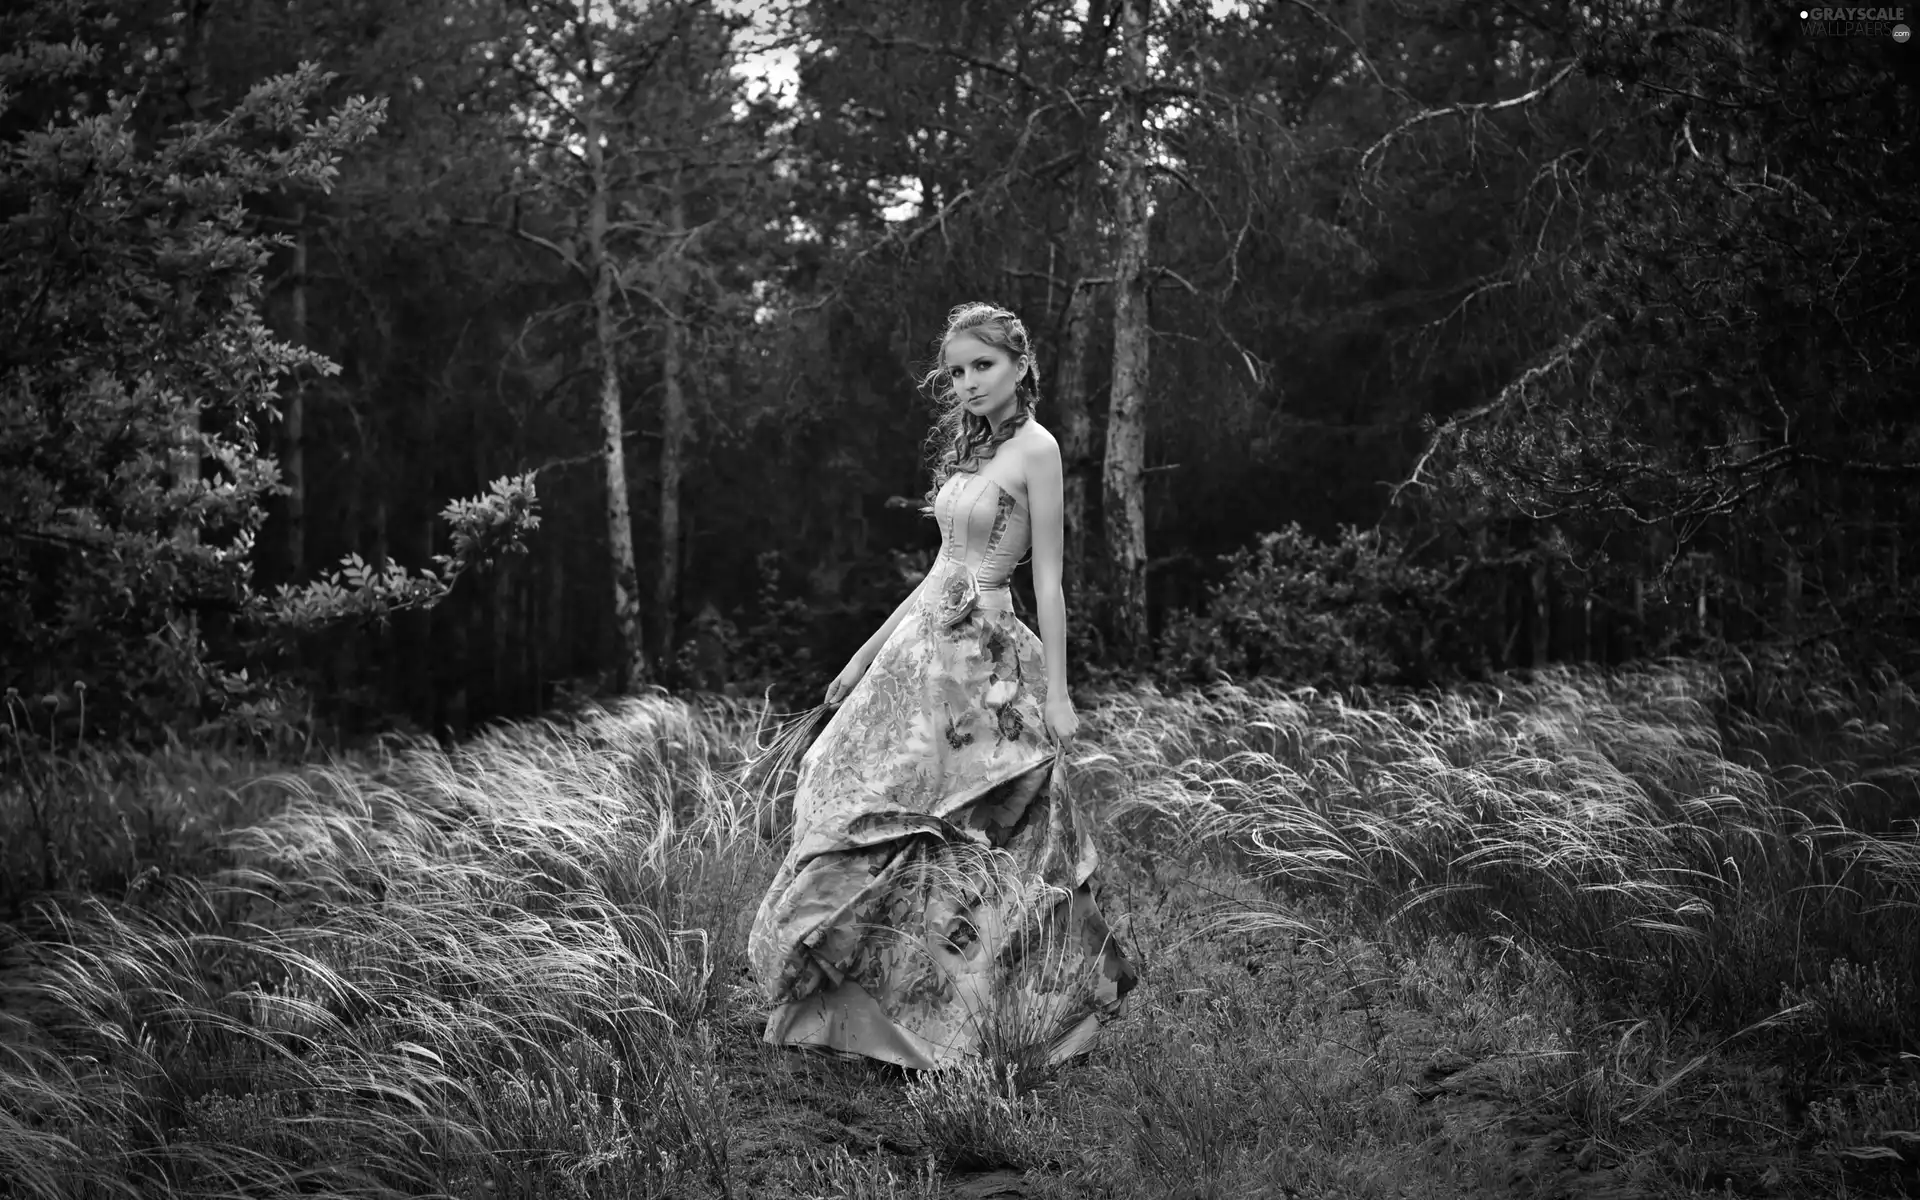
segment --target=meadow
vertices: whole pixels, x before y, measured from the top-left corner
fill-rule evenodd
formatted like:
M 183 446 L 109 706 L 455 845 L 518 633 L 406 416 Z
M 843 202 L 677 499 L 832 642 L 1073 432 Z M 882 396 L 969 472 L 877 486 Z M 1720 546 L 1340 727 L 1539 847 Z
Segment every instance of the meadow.
M 745 770 L 766 715 L 740 702 L 658 696 L 489 731 L 455 748 L 410 740 L 316 763 L 175 749 L 138 756 L 77 746 L 0 797 L 7 870 L 0 952 L 0 1195 L 24 1197 L 1349 1197 L 1910 1196 L 1920 1185 L 1920 697 L 1897 677 L 1823 684 L 1778 664 L 1671 662 L 1607 672 L 1564 668 L 1453 691 L 1332 695 L 1256 683 L 1174 695 L 1143 687 L 1084 694 L 1074 773 L 1100 823 L 1104 905 L 1142 981 L 1085 1058 L 1036 1071 L 1015 1026 L 977 1067 L 928 1075 L 767 1047 L 743 952 L 747 925 L 783 847 L 782 777 Z

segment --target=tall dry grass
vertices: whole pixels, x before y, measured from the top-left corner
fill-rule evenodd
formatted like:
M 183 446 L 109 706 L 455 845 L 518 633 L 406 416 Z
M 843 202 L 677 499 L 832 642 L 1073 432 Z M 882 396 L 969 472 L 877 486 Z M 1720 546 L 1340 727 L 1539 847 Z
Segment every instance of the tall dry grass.
M 177 881 L 165 901 L 137 906 L 89 896 L 52 911 L 52 933 L 32 946 L 36 1023 L 17 1023 L 0 1054 L 0 1174 L 29 1196 L 443 1195 L 632 1196 L 728 1193 L 728 1090 L 715 1064 L 710 1020 L 741 972 L 741 922 L 771 872 L 771 849 L 756 831 L 756 801 L 734 781 L 748 714 L 646 699 L 573 722 L 499 728 L 450 754 L 424 743 L 401 747 L 372 771 L 321 767 L 284 781 L 286 807 L 232 840 L 238 866 L 213 879 Z
M 1292 925 L 1286 897 L 1335 894 L 1392 933 L 1414 939 L 1463 933 L 1512 938 L 1548 952 L 1599 994 L 1655 1003 L 1675 1017 L 1732 1029 L 1805 1002 L 1824 1024 L 1818 1039 L 1881 1055 L 1911 1048 L 1920 986 L 1920 838 L 1916 834 L 1920 701 L 1902 681 L 1808 697 L 1819 711 L 1784 701 L 1745 711 L 1729 704 L 1727 675 L 1680 662 L 1604 674 L 1562 669 L 1500 685 L 1371 700 L 1261 685 L 1217 688 L 1203 695 L 1135 697 L 1116 729 L 1119 819 L 1137 830 L 1159 826 L 1180 841 L 1228 846 L 1272 886 L 1276 904 L 1226 914 L 1240 923 Z M 1798 761 L 1769 762 L 1792 746 Z
M 1480 1006 L 1491 976 L 1452 961 L 1524 961 L 1549 1000 L 1501 1000 L 1501 1051 L 1542 1095 L 1603 1136 L 1643 1124 L 1713 1069 L 1678 1031 L 1693 1025 L 1713 1048 L 1772 1037 L 1792 1055 L 1883 1065 L 1881 1083 L 1807 1098 L 1805 1128 L 1842 1150 L 1889 1154 L 1888 1131 L 1920 1129 L 1913 1083 L 1898 1071 L 1915 1054 L 1920 848 L 1915 832 L 1920 701 L 1897 680 L 1813 687 L 1776 663 L 1718 672 L 1678 662 L 1607 674 L 1566 670 L 1448 694 L 1341 696 L 1259 685 L 1168 697 L 1143 687 L 1092 704 L 1078 769 L 1115 862 L 1220 875 L 1214 930 L 1283 930 L 1327 964 L 1277 985 L 1207 948 L 1197 927 L 1135 950 L 1148 971 L 1141 1011 L 1185 1012 L 1184 983 L 1155 969 L 1204 975 L 1207 1009 L 1183 1018 L 1207 1039 L 1171 1049 L 1137 1021 L 1102 1039 L 1130 1107 L 1155 1119 L 1083 1155 L 1122 1196 L 1200 1174 L 1221 1195 L 1279 1162 L 1359 1180 L 1367 1138 L 1441 1136 L 1392 1080 L 1393 1004 Z M 455 750 L 403 743 L 373 764 L 316 766 L 246 794 L 278 807 L 222 842 L 224 871 L 152 875 L 142 886 L 46 904 L 0 1018 L 0 1174 L 20 1196 L 730 1196 L 741 1192 L 738 1135 L 770 1081 L 727 1058 L 724 1016 L 754 1013 L 743 961 L 746 927 L 779 855 L 792 762 L 820 714 L 803 714 L 769 739 L 752 709 L 654 697 L 572 719 L 498 728 Z M 1073 1115 L 1052 1102 L 1051 1014 L 1010 1003 L 979 1071 L 913 1083 L 899 1107 L 930 1161 L 1065 1171 L 1078 1152 L 1060 1135 L 1035 1136 L 1034 1114 Z M 926 1167 L 833 1153 L 796 1157 L 791 1184 L 805 1194 L 938 1195 Z M 1633 1017 L 1610 1047 L 1578 1051 L 1579 1032 L 1511 1023 L 1529 1006 L 1578 1004 Z M 1321 1035 L 1356 1021 L 1364 1056 Z M 1324 1054 L 1266 1056 L 1260 1037 Z

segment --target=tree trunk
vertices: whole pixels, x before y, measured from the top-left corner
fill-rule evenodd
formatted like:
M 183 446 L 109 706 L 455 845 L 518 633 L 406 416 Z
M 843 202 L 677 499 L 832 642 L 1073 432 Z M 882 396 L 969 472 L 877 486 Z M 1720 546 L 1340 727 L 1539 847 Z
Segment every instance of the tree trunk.
M 537 714 L 544 708 L 541 685 L 541 657 L 539 647 L 540 626 L 533 572 L 528 570 L 521 573 L 516 601 L 518 653 L 521 710 L 526 713 Z
M 574 640 L 581 636 L 569 608 L 567 556 L 562 548 L 554 547 L 550 554 L 545 578 L 546 588 L 541 607 L 543 623 L 538 637 L 542 657 L 538 673 L 541 683 L 541 706 L 547 706 L 553 683 L 568 678 L 573 670 L 576 657 Z M 587 629 L 589 644 L 597 643 L 599 630 Z
M 1089 399 L 1092 357 L 1094 292 L 1091 285 L 1077 286 L 1067 301 L 1056 392 L 1058 410 L 1057 425 L 1064 470 L 1064 583 L 1068 596 L 1082 596 L 1087 580 L 1086 532 L 1088 521 L 1088 481 L 1094 470 Z M 1093 219 L 1090 214 L 1093 198 L 1090 186 L 1078 191 L 1070 235 L 1070 251 L 1077 262 L 1097 262 Z
M 1532 572 L 1532 590 L 1534 610 L 1534 620 L 1532 632 L 1532 666 L 1537 669 L 1547 665 L 1550 652 L 1551 614 L 1548 567 L 1543 557 L 1534 564 Z
M 524 684 L 519 677 L 515 640 L 519 625 L 516 603 L 519 597 L 513 571 L 503 565 L 495 568 L 492 602 L 488 606 L 490 688 L 486 703 L 487 716 L 511 715 Z
M 1503 636 L 1501 640 L 1498 662 L 1503 669 L 1514 666 L 1516 649 L 1520 633 L 1526 624 L 1524 606 L 1517 615 L 1512 615 L 1515 606 L 1511 603 L 1511 569 L 1501 571 L 1499 586 L 1499 610 Z
M 1796 551 L 1790 547 L 1785 552 L 1784 618 L 1786 627 L 1790 629 L 1797 628 L 1802 599 L 1803 581 L 1801 561 Z
M 624 454 L 624 434 L 612 267 L 608 247 L 610 185 L 598 117 L 599 90 L 594 69 L 581 72 L 583 130 L 590 177 L 587 263 L 591 278 L 596 343 L 601 369 L 599 414 L 605 477 L 608 542 L 618 656 L 613 687 L 622 694 L 638 693 L 647 680 L 637 567 Z M 585 28 L 591 18 L 584 0 L 580 20 Z
M 1104 520 L 1111 571 L 1110 583 L 1111 625 L 1117 643 L 1138 662 L 1147 650 L 1145 506 L 1143 484 L 1147 390 L 1150 358 L 1147 264 L 1150 211 L 1144 121 L 1148 17 L 1152 0 L 1122 0 L 1123 92 L 1117 136 L 1120 164 L 1117 213 L 1118 238 L 1112 371 L 1104 466 Z
M 677 176 L 669 199 L 669 249 L 664 281 L 667 306 L 662 365 L 663 385 L 662 438 L 660 465 L 659 572 L 657 591 L 659 651 L 655 662 L 664 672 L 673 660 L 682 542 L 682 484 L 686 449 L 690 433 L 690 420 L 684 385 L 685 353 L 685 279 L 680 262 L 686 217 Z
M 470 647 L 470 626 L 474 616 L 471 602 L 450 602 L 436 606 L 434 612 L 445 624 L 445 634 L 441 644 L 447 647 L 433 670 L 437 685 L 436 690 L 443 700 L 439 725 L 450 743 L 465 736 L 471 727 L 471 685 L 474 672 Z
M 1070 291 L 1062 318 L 1062 341 L 1057 371 L 1055 432 L 1059 439 L 1063 465 L 1063 586 L 1069 598 L 1069 613 L 1080 612 L 1083 629 L 1088 610 L 1090 579 L 1087 536 L 1090 521 L 1089 486 L 1097 469 L 1092 446 L 1091 394 L 1096 285 L 1082 284 L 1079 277 L 1106 261 L 1096 211 L 1101 150 L 1097 124 L 1086 131 L 1089 144 L 1085 159 L 1076 173 L 1066 249 Z M 1083 50 L 1090 58 L 1100 54 L 1108 0 L 1091 0 L 1083 33 Z
M 306 477 L 304 457 L 304 385 L 296 378 L 287 389 L 282 425 L 282 478 L 288 489 L 284 508 L 287 524 L 285 550 L 290 578 L 297 583 L 306 576 Z M 306 207 L 303 203 L 296 208 L 292 266 L 291 331 L 293 342 L 304 349 L 309 346 L 307 280 L 308 254 L 305 225 Z
M 373 507 L 369 562 L 384 572 L 391 555 L 389 524 L 389 500 L 384 474 L 376 472 L 376 485 L 370 489 L 366 483 L 367 475 L 363 466 L 356 474 L 357 491 L 369 493 Z M 363 653 L 370 652 L 375 660 L 375 674 L 385 676 L 384 694 L 397 699 L 404 696 L 405 681 L 395 677 L 394 621 L 374 622 L 359 639 Z M 346 526 L 357 536 L 362 528 L 357 518 Z

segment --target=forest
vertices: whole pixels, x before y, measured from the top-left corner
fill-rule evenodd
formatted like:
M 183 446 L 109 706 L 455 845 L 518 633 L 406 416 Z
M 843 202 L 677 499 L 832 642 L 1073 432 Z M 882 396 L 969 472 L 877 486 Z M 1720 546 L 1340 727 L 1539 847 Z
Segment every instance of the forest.
M 0 606 L 0 1195 L 898 1196 L 1913 1195 L 1920 1168 L 1920 569 L 1902 550 L 1920 526 L 1920 58 L 1896 9 L 1841 23 L 1738 0 L 25 0 L 0 15 Z M 1012 308 L 1035 334 L 1040 406 L 1065 468 L 1065 591 L 1082 769 L 1145 992 L 1107 1049 L 1062 1073 L 1019 1059 L 920 1080 L 782 1058 L 757 1043 L 742 939 L 785 836 L 779 772 L 755 775 L 768 726 L 809 706 L 933 563 L 926 374 L 950 309 L 978 299 Z M 1035 584 L 1022 567 L 1014 604 L 1032 625 Z

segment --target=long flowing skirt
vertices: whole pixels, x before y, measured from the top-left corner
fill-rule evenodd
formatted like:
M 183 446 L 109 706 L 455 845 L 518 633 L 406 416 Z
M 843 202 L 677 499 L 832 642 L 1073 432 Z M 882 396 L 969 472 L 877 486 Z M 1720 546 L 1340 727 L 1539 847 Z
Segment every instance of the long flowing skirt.
M 1098 858 L 1087 821 L 1074 802 L 1064 758 L 1044 730 L 1045 674 L 1040 640 L 1009 612 L 981 609 L 955 627 L 941 627 L 925 611 L 909 612 L 801 762 L 795 801 L 792 845 L 758 912 L 749 945 L 754 972 L 774 1008 L 764 1037 L 771 1043 L 820 1045 L 918 1068 L 941 1066 L 991 1049 L 1058 1060 L 1083 1049 L 1099 1022 L 1117 1012 L 1135 977 L 1098 906 L 1095 889 Z

